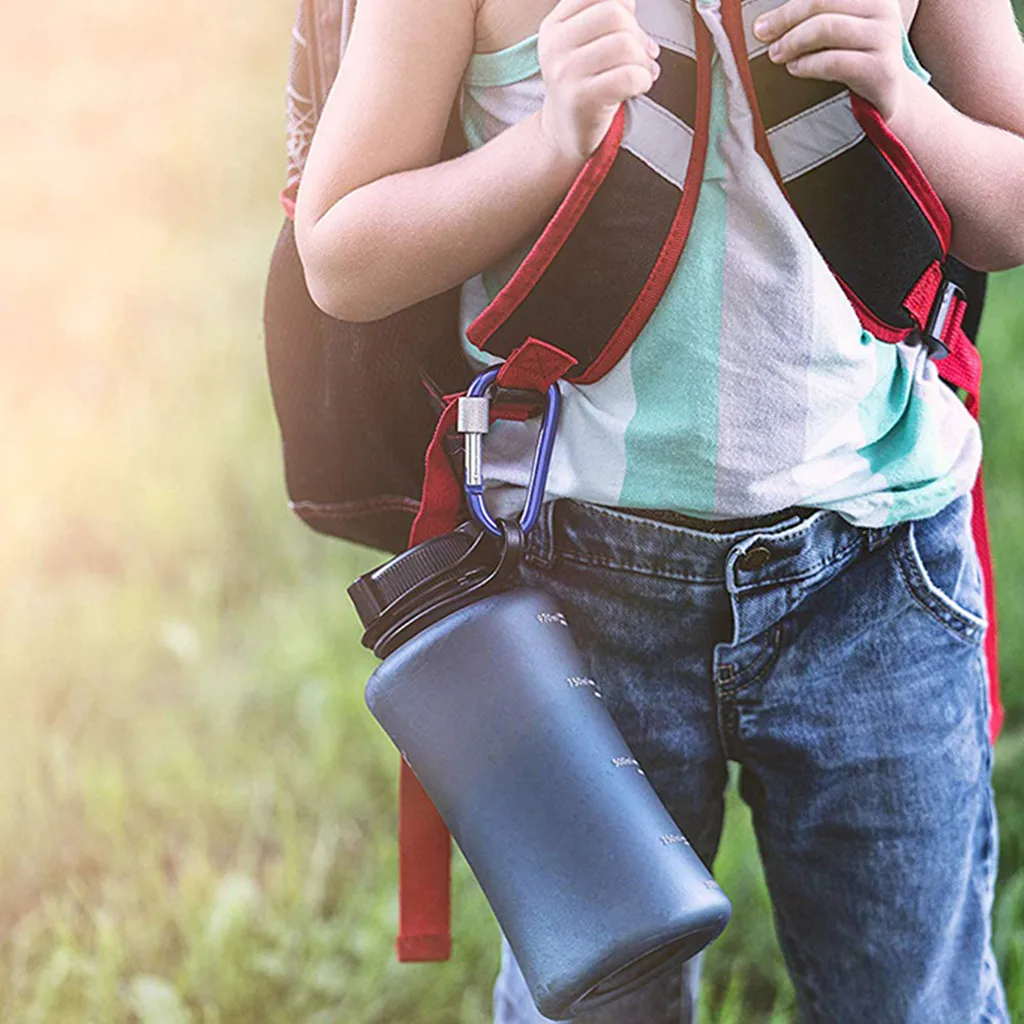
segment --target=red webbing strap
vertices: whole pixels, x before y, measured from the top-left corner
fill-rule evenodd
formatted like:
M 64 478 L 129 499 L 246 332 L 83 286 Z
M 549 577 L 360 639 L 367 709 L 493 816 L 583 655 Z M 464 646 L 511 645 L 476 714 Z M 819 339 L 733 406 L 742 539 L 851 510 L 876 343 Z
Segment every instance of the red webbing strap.
M 922 329 L 926 326 L 931 311 L 934 306 L 945 283 L 942 265 L 936 260 L 929 265 L 903 302 L 904 307 L 912 316 L 917 325 Z M 962 322 L 963 312 L 961 311 L 958 323 Z M 950 316 L 950 323 L 954 320 Z
M 461 499 L 461 490 L 444 447 L 444 439 L 457 425 L 457 407 L 460 394 L 445 395 L 445 405 L 426 453 L 424 484 L 420 507 L 411 529 L 409 547 L 454 529 Z
M 443 821 L 404 758 L 400 762 L 398 831 L 399 855 L 399 929 L 396 941 L 397 959 L 402 962 L 442 961 L 449 959 L 451 950 L 450 920 L 450 836 Z M 444 436 L 457 425 L 457 396 L 446 396 L 446 403 L 426 455 L 425 484 L 436 497 L 430 509 L 423 502 L 413 525 L 409 547 L 454 528 L 447 525 L 449 507 L 453 521 L 459 505 L 459 492 L 443 446 Z
M 576 359 L 561 349 L 530 336 L 522 345 L 512 352 L 499 371 L 495 382 L 498 386 L 512 389 L 538 391 L 543 393 L 577 363 Z M 502 412 L 502 418 L 518 418 L 510 407 Z
M 404 758 L 400 765 L 398 834 L 399 850 L 399 929 L 396 941 L 397 959 L 402 962 L 443 961 L 449 959 L 451 951 L 450 916 L 450 836 L 442 819 Z
M 985 647 L 991 708 L 990 739 L 994 743 L 1000 732 L 1004 716 L 1000 694 L 998 652 L 998 636 L 994 574 L 985 501 L 982 470 L 980 467 L 972 492 L 973 507 L 972 518 L 972 530 L 984 578 L 986 609 L 989 625 L 985 639 Z M 949 349 L 949 354 L 936 363 L 940 377 L 967 391 L 966 406 L 977 421 L 980 415 L 980 391 L 982 368 L 980 353 L 963 331 L 962 326 L 966 305 L 961 299 L 956 298 L 940 339 Z
M 991 710 L 990 739 L 994 744 L 1000 733 L 1004 718 L 1004 710 L 1000 693 L 998 653 L 998 633 L 993 563 L 990 546 L 983 483 L 983 474 L 980 468 L 973 492 L 973 513 L 972 528 L 984 576 L 987 613 L 990 622 L 985 639 L 985 648 L 988 671 Z
M 399 962 L 444 961 L 451 955 L 450 905 L 450 836 L 443 820 L 405 760 L 400 763 L 398 839 L 399 843 L 399 928 L 395 946 Z M 462 491 L 444 447 L 445 436 L 456 427 L 459 394 L 448 396 L 426 455 L 424 485 L 420 511 L 412 525 L 409 547 L 456 528 L 461 502 Z M 498 375 L 497 384 L 510 388 L 543 392 L 577 362 L 573 357 L 537 339 L 531 338 L 509 355 Z M 504 418 L 525 418 L 526 411 L 505 405 L 497 412 Z

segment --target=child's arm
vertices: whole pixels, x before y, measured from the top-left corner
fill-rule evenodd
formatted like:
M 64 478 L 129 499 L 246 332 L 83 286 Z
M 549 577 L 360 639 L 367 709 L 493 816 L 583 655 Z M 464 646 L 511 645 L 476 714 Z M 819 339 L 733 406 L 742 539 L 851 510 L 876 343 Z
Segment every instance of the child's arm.
M 776 40 L 780 50 L 771 59 L 785 63 L 793 75 L 841 81 L 872 102 L 921 166 L 950 213 L 953 222 L 952 253 L 979 270 L 1000 270 L 1024 264 L 1024 48 L 1009 0 L 922 0 L 912 27 L 914 47 L 933 76 L 929 86 L 907 68 L 903 59 L 899 7 L 895 0 L 790 0 L 767 17 L 767 28 L 757 34 L 766 41 Z
M 343 60 L 313 140 L 296 203 L 296 240 L 312 298 L 325 312 L 350 321 L 373 321 L 459 284 L 538 232 L 554 211 L 590 153 L 600 142 L 621 100 L 651 88 L 653 63 L 644 49 L 646 35 L 636 22 L 632 0 L 562 0 L 543 22 L 537 49 L 547 87 L 544 108 L 495 136 L 479 148 L 438 164 L 450 112 L 473 48 L 477 0 L 360 0 Z

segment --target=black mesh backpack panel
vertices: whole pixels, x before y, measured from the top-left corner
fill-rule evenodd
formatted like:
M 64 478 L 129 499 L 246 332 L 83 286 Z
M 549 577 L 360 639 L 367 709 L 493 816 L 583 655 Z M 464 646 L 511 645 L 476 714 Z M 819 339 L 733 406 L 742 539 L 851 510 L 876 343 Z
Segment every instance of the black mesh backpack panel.
M 345 323 L 323 313 L 310 299 L 294 242 L 293 224 L 286 220 L 273 252 L 265 299 L 265 344 L 272 395 L 282 437 L 287 492 L 293 508 L 307 524 L 324 533 L 393 552 L 404 550 L 422 489 L 424 456 L 439 410 L 420 377 L 423 371 L 446 393 L 466 387 L 468 370 L 457 343 L 458 288 L 371 323 Z

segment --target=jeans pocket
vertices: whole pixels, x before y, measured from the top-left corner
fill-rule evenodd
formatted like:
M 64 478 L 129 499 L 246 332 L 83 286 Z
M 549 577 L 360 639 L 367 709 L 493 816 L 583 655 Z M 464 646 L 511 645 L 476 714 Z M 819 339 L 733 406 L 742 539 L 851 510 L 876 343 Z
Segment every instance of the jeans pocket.
M 983 577 L 971 526 L 972 499 L 969 493 L 958 497 L 930 518 L 908 521 L 897 534 L 893 550 L 902 581 L 913 598 L 934 618 L 959 638 L 974 643 L 982 641 L 988 625 Z

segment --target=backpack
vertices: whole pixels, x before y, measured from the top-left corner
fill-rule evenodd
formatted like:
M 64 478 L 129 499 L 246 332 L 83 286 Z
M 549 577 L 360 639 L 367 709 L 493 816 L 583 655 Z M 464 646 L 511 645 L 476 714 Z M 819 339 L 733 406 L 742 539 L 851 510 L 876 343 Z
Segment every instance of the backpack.
M 459 286 L 374 322 L 349 324 L 324 314 L 310 299 L 295 244 L 292 223 L 295 195 L 312 135 L 341 60 L 357 0 L 299 0 L 288 89 L 288 179 L 280 198 L 286 215 L 271 259 L 264 308 L 266 355 L 273 401 L 282 436 L 285 477 L 290 507 L 311 527 L 328 535 L 396 553 L 423 539 L 451 529 L 468 515 L 460 486 L 461 439 L 455 428 L 453 397 L 465 391 L 472 375 L 460 341 Z M 400 960 L 442 960 L 448 957 L 448 837 L 442 822 L 403 760 L 400 787 L 400 932 L 397 945 Z M 524 344 L 515 317 L 525 309 L 531 325 L 538 317 L 528 309 L 531 292 L 521 289 L 525 296 L 499 310 L 501 316 L 478 317 L 467 333 L 479 326 L 482 345 L 505 357 L 507 395 L 521 396 L 543 388 L 576 365 L 577 380 L 605 357 L 605 351 L 576 351 L 557 336 L 562 323 L 552 313 L 550 346 L 531 335 Z M 943 302 L 942 329 L 924 335 L 943 334 L 948 320 L 968 338 L 954 363 L 977 363 L 973 348 L 984 299 L 986 278 L 950 257 L 943 262 L 940 275 L 962 292 L 953 311 Z M 1001 719 L 997 687 L 994 594 L 979 473 L 975 520 L 992 619 L 986 646 L 993 697 L 992 735 L 997 734 Z M 457 96 L 440 153 L 443 161 L 466 151 Z M 623 130 L 621 109 L 593 164 L 609 174 Z M 548 254 L 532 284 L 559 261 Z M 601 202 L 586 196 L 588 210 L 602 217 Z M 503 411 L 521 418 L 536 412 L 524 406 Z M 584 312 L 601 316 L 603 296 Z M 588 330 L 575 332 L 591 342 L 598 334 Z M 686 81 L 683 68 L 674 81 Z

